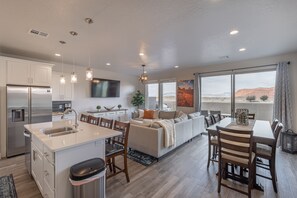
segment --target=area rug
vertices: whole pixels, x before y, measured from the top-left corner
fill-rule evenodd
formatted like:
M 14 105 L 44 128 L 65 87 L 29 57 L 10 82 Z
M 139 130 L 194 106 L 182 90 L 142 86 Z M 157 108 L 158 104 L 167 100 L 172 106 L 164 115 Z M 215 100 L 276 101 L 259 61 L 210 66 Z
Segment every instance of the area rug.
M 157 158 L 151 156 L 143 153 L 136 150 L 130 150 L 128 153 L 128 158 L 145 166 L 149 166 L 157 162 Z
M 17 198 L 17 195 L 13 178 L 14 177 L 10 174 L 9 176 L 4 176 L 0 177 L 0 197 L 3 198 Z

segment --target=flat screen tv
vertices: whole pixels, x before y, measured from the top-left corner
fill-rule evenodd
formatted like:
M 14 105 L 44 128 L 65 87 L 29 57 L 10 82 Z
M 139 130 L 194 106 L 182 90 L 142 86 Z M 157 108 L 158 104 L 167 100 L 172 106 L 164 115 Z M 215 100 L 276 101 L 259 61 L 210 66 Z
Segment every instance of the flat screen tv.
M 93 79 L 91 82 L 91 97 L 101 98 L 114 97 L 120 97 L 120 81 L 114 80 L 105 79 L 97 78 L 93 78 Z

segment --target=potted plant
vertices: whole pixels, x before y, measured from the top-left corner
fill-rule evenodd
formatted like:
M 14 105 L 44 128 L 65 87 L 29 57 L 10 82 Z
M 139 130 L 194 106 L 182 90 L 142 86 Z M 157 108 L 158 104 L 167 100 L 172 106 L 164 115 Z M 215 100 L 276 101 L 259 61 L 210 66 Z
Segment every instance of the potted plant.
M 99 112 L 101 108 L 101 107 L 99 104 L 96 108 Z
M 121 109 L 122 105 L 120 103 L 118 106 L 118 109 Z
M 138 110 L 140 106 L 144 104 L 145 99 L 144 94 L 142 94 L 138 89 L 132 98 L 131 103 L 132 105 L 137 107 Z

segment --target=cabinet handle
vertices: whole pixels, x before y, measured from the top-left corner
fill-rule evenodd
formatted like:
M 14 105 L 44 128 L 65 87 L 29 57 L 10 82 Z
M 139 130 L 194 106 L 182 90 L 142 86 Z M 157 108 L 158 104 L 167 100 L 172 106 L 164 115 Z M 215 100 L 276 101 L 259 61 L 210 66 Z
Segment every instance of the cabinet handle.
M 50 155 L 46 152 L 44 152 L 44 155 L 47 157 Z
M 37 160 L 36 159 L 36 152 L 37 151 L 33 150 L 33 161 Z

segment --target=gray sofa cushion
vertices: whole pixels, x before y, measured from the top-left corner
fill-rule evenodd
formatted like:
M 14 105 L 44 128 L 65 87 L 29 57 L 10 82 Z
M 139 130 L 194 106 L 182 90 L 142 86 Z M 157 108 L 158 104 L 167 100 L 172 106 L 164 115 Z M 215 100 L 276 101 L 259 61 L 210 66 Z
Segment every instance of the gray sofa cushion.
M 176 111 L 160 111 L 159 114 L 159 118 L 162 119 L 174 119 L 176 114 Z

